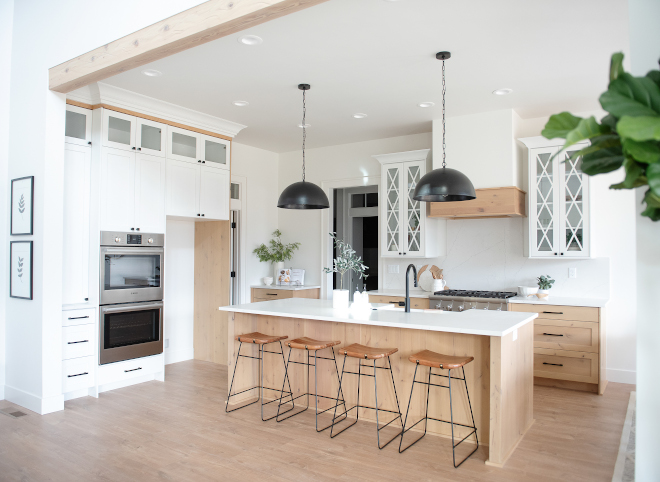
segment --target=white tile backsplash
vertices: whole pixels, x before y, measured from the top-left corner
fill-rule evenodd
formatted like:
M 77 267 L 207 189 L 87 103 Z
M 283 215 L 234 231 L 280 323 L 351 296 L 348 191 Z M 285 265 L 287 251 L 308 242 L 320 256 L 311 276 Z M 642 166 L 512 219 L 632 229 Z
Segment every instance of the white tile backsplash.
M 549 275 L 556 280 L 551 293 L 561 296 L 583 296 L 593 298 L 609 298 L 609 258 L 597 258 L 584 260 L 558 259 L 531 259 L 523 257 L 523 223 L 528 222 L 526 218 L 503 218 L 505 219 L 449 220 L 447 224 L 447 256 L 431 259 L 384 260 L 385 266 L 399 265 L 401 274 L 390 274 L 388 267 L 384 269 L 383 289 L 400 289 L 405 287 L 405 267 L 412 262 L 419 268 L 426 264 L 434 264 L 444 270 L 444 277 L 451 289 L 497 290 L 515 291 L 518 285 L 536 286 L 536 277 L 540 275 Z M 578 278 L 568 278 L 569 268 L 577 268 Z

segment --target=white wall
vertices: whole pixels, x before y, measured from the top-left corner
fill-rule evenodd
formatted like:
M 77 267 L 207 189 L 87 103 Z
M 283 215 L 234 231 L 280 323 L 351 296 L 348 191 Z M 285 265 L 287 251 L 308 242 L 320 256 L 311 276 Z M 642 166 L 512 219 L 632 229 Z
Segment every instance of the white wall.
M 635 480 L 642 482 L 660 480 L 660 436 L 660 387 L 657 366 L 657 354 L 660 343 L 660 317 L 658 307 L 658 295 L 660 291 L 660 250 L 658 249 L 660 237 L 660 222 L 652 222 L 646 218 L 640 217 L 642 195 L 644 191 L 640 189 L 637 194 L 637 278 L 638 310 L 637 327 L 637 407 Z M 629 6 L 631 61 L 631 70 L 634 75 L 640 76 L 652 69 L 657 70 L 660 57 L 660 30 L 657 26 L 657 21 L 660 17 L 660 3 L 656 0 L 629 0 Z
M 372 155 L 431 148 L 431 133 L 420 134 L 312 149 L 306 150 L 306 180 L 320 185 L 322 181 L 361 178 L 367 176 L 380 177 L 380 164 Z M 300 250 L 296 252 L 291 262 L 292 267 L 306 269 L 306 284 L 321 284 L 321 210 L 293 210 L 279 209 L 279 224 L 286 242 L 298 241 L 302 243 Z M 301 180 L 302 173 L 301 166 L 302 157 L 300 151 L 280 154 L 279 171 L 279 192 L 290 184 Z
M 0 239 L 6 239 L 8 226 L 8 202 L 9 198 L 8 157 L 10 86 L 11 57 L 13 15 L 14 0 L 1 0 L 0 5 Z M 5 306 L 7 285 L 5 276 L 0 276 L 0 400 L 4 399 L 5 371 Z M 7 273 L 7 243 L 3 242 L 0 246 L 0 273 Z
M 167 219 L 166 230 L 164 293 L 164 338 L 169 346 L 164 348 L 166 364 L 174 363 L 194 358 L 193 338 L 194 334 L 194 257 L 195 225 L 194 221 L 171 220 Z
M 61 285 L 63 140 L 65 109 L 64 96 L 48 90 L 48 68 L 200 3 L 200 0 L 147 0 L 139 2 L 116 0 L 109 9 L 106 2 L 25 0 L 14 4 L 12 48 L 9 142 L 9 178 L 35 175 L 34 236 L 30 237 L 34 242 L 34 301 L 6 298 L 6 398 L 38 413 L 46 413 L 64 408 L 61 390 L 61 290 L 52 288 Z M 75 34 L 66 34 L 68 26 L 75 26 Z M 103 18 L 102 22 L 89 20 Z

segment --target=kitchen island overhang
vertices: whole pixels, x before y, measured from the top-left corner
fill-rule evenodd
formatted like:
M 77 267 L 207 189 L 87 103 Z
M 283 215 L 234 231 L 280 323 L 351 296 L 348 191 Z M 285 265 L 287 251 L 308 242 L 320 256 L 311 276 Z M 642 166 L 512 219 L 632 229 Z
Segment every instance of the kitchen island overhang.
M 408 359 L 410 355 L 426 349 L 449 355 L 473 356 L 475 360 L 464 367 L 480 443 L 488 446 L 487 464 L 502 467 L 533 422 L 533 321 L 537 314 L 531 313 L 472 310 L 461 312 L 405 312 L 374 305 L 378 309 L 342 310 L 333 309 L 331 300 L 284 299 L 223 307 L 219 310 L 230 312 L 228 323 L 228 377 L 233 373 L 238 346 L 234 339 L 236 335 L 256 331 L 270 335 L 286 335 L 290 339 L 304 336 L 321 340 L 342 340 L 337 351 L 338 364 L 343 361 L 339 348 L 354 343 L 380 347 L 396 347 L 399 351 L 391 357 L 401 412 L 406 410 L 415 367 Z M 318 362 L 318 393 L 336 397 L 338 385 L 332 362 Z M 259 376 L 257 366 L 244 361 L 236 368 L 235 389 L 241 389 L 256 385 Z M 437 392 L 431 395 L 429 416 L 449 421 L 449 404 L 447 391 L 434 388 Z M 457 423 L 465 422 L 469 416 L 465 391 L 459 388 L 453 391 L 454 418 Z M 275 387 L 283 382 L 283 369 L 280 363 L 264 364 L 264 385 Z M 289 373 L 294 395 L 305 393 L 307 385 L 303 368 L 290 367 Z M 422 418 L 426 399 L 416 387 L 407 426 Z M 357 382 L 350 381 L 343 385 L 342 390 L 349 406 L 355 403 Z M 449 437 L 450 426 L 429 420 L 428 433 Z M 394 392 L 379 397 L 379 406 L 396 409 Z M 361 394 L 361 403 L 374 406 L 373 391 L 365 386 Z M 359 419 L 374 420 L 372 411 L 360 409 Z M 240 403 L 254 396 L 247 393 L 232 403 Z M 303 352 L 294 349 L 292 359 L 302 359 Z M 331 402 L 327 401 L 318 410 L 324 409 Z M 429 373 L 424 369 L 418 380 Z M 379 383 L 379 389 L 388 385 Z M 356 363 L 350 359 L 345 363 Z

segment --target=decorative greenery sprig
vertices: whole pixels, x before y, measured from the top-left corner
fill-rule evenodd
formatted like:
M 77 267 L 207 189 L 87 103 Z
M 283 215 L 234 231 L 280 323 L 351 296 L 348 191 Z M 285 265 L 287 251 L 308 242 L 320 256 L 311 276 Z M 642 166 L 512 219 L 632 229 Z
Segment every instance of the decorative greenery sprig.
M 360 279 L 367 276 L 364 271 L 369 268 L 363 264 L 361 257 L 356 255 L 356 253 L 349 244 L 344 241 L 337 238 L 336 233 L 333 232 L 329 234 L 333 238 L 333 242 L 338 251 L 338 256 L 333 261 L 333 267 L 329 268 L 327 267 L 323 269 L 325 273 L 340 273 L 340 289 L 343 289 L 343 278 L 345 273 L 349 271 L 353 271 L 357 273 Z
M 537 278 L 539 289 L 544 290 L 549 290 L 555 282 L 556 281 L 549 276 L 551 275 L 547 275 L 545 276 L 542 275 Z
M 283 244 L 281 239 L 282 233 L 277 229 L 271 234 L 274 238 L 269 241 L 269 246 L 262 244 L 252 251 L 257 256 L 261 262 L 283 262 L 287 260 L 291 260 L 295 250 L 299 249 L 300 243 L 296 242 L 288 244 Z
M 609 87 L 599 98 L 601 106 L 608 114 L 599 122 L 592 117 L 584 119 L 565 112 L 551 116 L 541 134 L 548 139 L 557 138 L 567 139 L 562 150 L 580 141 L 589 140 L 590 145 L 572 154 L 571 160 L 582 157 L 582 171 L 589 176 L 615 171 L 623 166 L 625 170 L 625 179 L 609 189 L 632 189 L 648 185 L 644 199 L 647 207 L 642 214 L 654 221 L 660 221 L 660 70 L 649 71 L 645 77 L 635 77 L 623 70 L 623 53 L 614 53 L 611 58 Z

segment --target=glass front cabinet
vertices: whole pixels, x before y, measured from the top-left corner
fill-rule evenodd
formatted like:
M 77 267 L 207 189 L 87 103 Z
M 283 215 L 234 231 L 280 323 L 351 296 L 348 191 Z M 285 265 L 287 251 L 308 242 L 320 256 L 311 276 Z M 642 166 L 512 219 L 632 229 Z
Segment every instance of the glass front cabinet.
M 542 138 L 528 138 L 520 140 L 528 147 L 529 172 L 528 183 L 528 222 L 525 228 L 525 256 L 532 258 L 590 258 L 589 187 L 588 176 L 581 171 L 582 159 L 575 154 L 588 144 L 581 143 L 562 151 L 563 140 L 552 141 Z
M 438 219 L 427 218 L 427 208 L 425 203 L 413 199 L 413 194 L 418 182 L 427 171 L 429 149 L 373 156 L 381 162 L 381 199 L 380 203 L 381 247 L 381 257 L 415 257 L 420 258 L 441 256 L 444 243 L 438 239 L 440 230 L 438 224 L 446 222 Z

